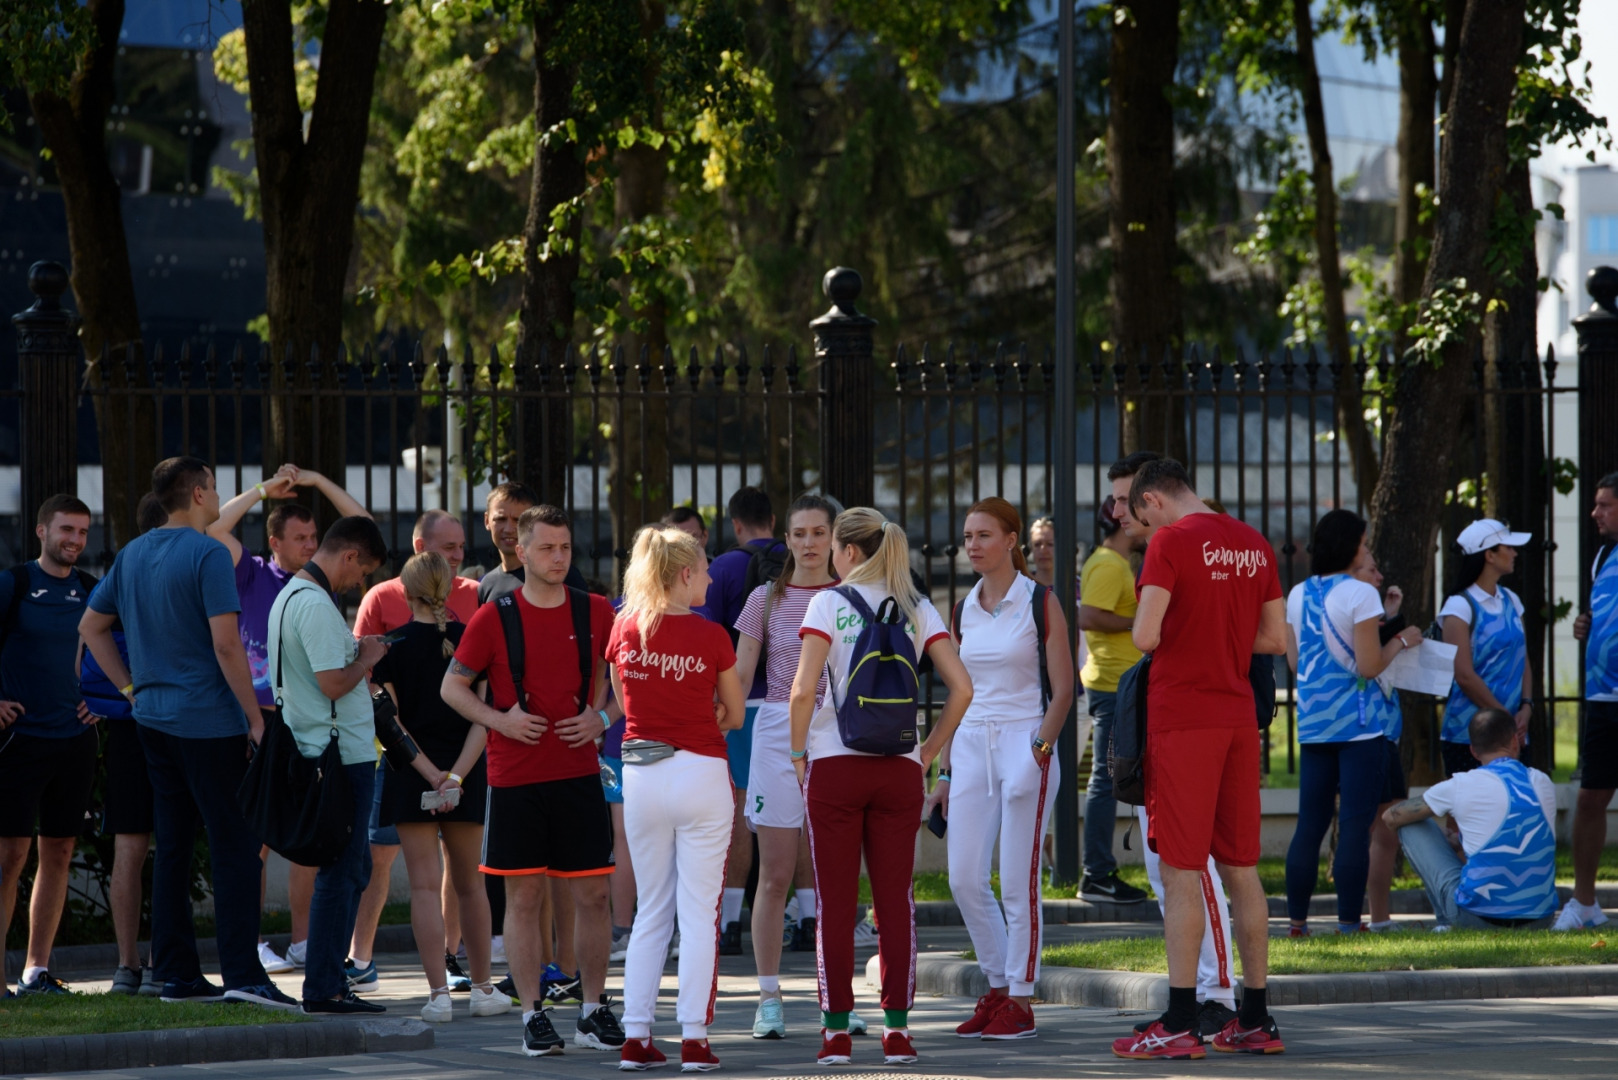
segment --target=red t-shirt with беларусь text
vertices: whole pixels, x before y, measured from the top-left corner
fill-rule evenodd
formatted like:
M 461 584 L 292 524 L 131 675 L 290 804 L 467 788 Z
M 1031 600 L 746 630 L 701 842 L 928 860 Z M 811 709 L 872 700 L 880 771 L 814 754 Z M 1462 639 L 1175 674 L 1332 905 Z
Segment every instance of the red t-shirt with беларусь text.
M 1229 515 L 1196 512 L 1156 531 L 1149 540 L 1139 587 L 1158 586 L 1171 594 L 1152 663 L 1148 691 L 1148 729 L 1162 731 L 1253 725 L 1254 703 L 1248 672 L 1264 603 L 1283 597 L 1272 547 L 1258 531 Z
M 726 742 L 716 723 L 714 705 L 719 673 L 735 666 L 736 657 L 727 632 L 721 625 L 695 614 L 664 615 L 658 622 L 650 642 L 642 641 L 638 612 L 619 616 L 611 631 L 605 655 L 618 675 L 625 721 L 624 738 L 650 740 L 706 756 L 726 758 Z
M 520 591 L 514 594 L 523 626 L 526 703 L 525 711 L 554 723 L 578 715 L 588 707 L 588 686 L 581 692 L 581 671 L 572 618 L 571 596 L 554 608 L 535 608 Z M 570 748 L 552 726 L 531 746 L 490 730 L 487 743 L 488 781 L 491 786 L 504 788 L 598 774 L 599 764 L 593 742 Z M 479 607 L 466 625 L 454 659 L 488 678 L 493 707 L 504 713 L 517 701 L 505 635 L 495 603 Z M 605 649 L 613 618 L 612 606 L 605 598 L 590 594 L 591 655 L 597 664 L 605 660 Z

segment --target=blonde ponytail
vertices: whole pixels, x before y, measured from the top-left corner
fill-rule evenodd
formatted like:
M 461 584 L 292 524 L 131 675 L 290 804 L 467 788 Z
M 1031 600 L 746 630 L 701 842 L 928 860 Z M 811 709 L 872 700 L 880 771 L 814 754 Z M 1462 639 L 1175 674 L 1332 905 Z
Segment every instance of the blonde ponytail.
M 682 569 L 698 567 L 704 555 L 697 539 L 682 530 L 671 526 L 649 525 L 639 530 L 634 540 L 630 562 L 625 574 L 623 603 L 620 616 L 637 615 L 642 645 L 649 644 L 662 618 L 671 609 L 670 592 Z
M 446 658 L 454 655 L 454 645 L 447 636 L 447 601 L 453 586 L 454 574 L 446 559 L 438 552 L 428 551 L 413 555 L 402 568 L 399 577 L 407 598 L 418 601 L 431 609 L 441 637 L 441 653 Z
M 866 560 L 853 569 L 843 580 L 843 584 L 865 584 L 883 589 L 894 598 L 908 622 L 916 626 L 918 605 L 921 597 L 911 577 L 908 540 L 902 528 L 886 520 L 877 510 L 856 506 L 840 513 L 833 525 L 833 541 L 839 548 L 853 544 L 866 555 Z

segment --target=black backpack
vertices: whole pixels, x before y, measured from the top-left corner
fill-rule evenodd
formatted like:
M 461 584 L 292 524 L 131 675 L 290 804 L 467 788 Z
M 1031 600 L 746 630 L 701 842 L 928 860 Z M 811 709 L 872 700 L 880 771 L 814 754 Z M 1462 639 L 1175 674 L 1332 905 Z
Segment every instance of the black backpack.
M 579 698 L 581 711 L 589 705 L 593 682 L 594 667 L 589 593 L 567 586 L 572 622 L 577 648 L 581 680 Z M 525 643 L 515 592 L 494 600 L 505 639 L 508 659 L 518 703 L 526 711 L 526 695 L 523 687 L 525 675 Z
M 1033 606 L 1033 619 L 1036 632 L 1038 663 L 1041 688 L 1041 708 L 1048 706 L 1052 696 L 1045 645 L 1047 633 L 1046 598 L 1051 589 L 1036 582 L 1031 602 Z M 955 604 L 951 617 L 951 626 L 957 643 L 962 642 L 962 616 L 966 600 L 964 598 Z
M 775 582 L 783 573 L 788 553 L 785 543 L 772 540 L 770 544 L 750 549 L 748 545 L 739 545 L 731 550 L 750 551 L 750 560 L 744 576 L 744 597 L 749 596 L 758 586 Z
M 3 622 L 0 626 L 0 652 L 3 652 L 10 635 L 17 622 L 21 605 L 27 594 L 29 577 L 27 573 L 28 564 L 24 563 L 8 568 L 4 573 L 10 576 L 12 584 L 9 600 Z M 89 594 L 98 583 L 98 579 L 81 568 L 75 567 L 73 571 L 85 592 L 87 605 Z M 4 595 L 4 589 L 0 589 L 0 595 Z
M 1152 656 L 1146 655 L 1120 677 L 1116 692 L 1116 706 L 1111 743 L 1108 755 L 1114 795 L 1118 801 L 1138 806 L 1145 804 L 1144 768 L 1147 748 L 1147 694 Z

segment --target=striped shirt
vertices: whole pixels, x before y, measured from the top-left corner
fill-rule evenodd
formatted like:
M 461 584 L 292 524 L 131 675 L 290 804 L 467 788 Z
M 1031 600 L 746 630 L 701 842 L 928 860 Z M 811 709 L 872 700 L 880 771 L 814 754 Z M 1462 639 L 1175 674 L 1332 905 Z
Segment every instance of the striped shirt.
M 769 631 L 765 659 L 767 691 L 764 701 L 784 703 L 789 701 L 792 684 L 796 674 L 801 650 L 800 629 L 809 606 L 814 597 L 833 583 L 812 588 L 787 585 L 783 595 L 769 606 Z M 766 642 L 764 623 L 766 602 L 771 585 L 760 585 L 749 595 L 733 629 L 739 633 L 760 642 Z M 823 669 L 816 693 L 816 708 L 825 695 L 826 677 Z

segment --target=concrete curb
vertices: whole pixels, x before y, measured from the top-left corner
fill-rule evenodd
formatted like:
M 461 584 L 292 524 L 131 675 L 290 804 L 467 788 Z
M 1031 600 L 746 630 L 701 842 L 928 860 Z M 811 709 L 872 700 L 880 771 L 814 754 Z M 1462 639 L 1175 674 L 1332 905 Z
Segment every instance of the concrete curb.
M 1343 973 L 1328 975 L 1275 975 L 1268 980 L 1270 1006 L 1321 1005 L 1394 1001 L 1464 1000 L 1525 997 L 1572 997 L 1618 995 L 1618 965 L 1583 965 L 1577 966 Z M 1053 967 L 1044 969 L 1036 985 L 1034 996 L 1053 1003 L 1158 1012 L 1168 1006 L 1168 983 L 1165 975 Z M 988 981 L 975 961 L 926 956 L 918 958 L 916 991 L 971 999 L 988 992 Z M 876 956 L 867 963 L 866 980 L 872 987 L 881 984 Z
M 53 975 L 64 977 L 73 973 L 93 973 L 109 979 L 118 965 L 117 945 L 101 944 L 58 947 L 52 951 L 47 967 Z M 380 926 L 376 932 L 374 950 L 378 953 L 414 953 L 416 949 L 412 928 L 407 924 Z M 21 949 L 5 952 L 4 972 L 7 983 L 15 983 L 22 973 L 25 955 Z M 215 967 L 218 961 L 216 938 L 197 939 L 199 961 L 206 967 Z M 266 935 L 266 940 L 283 956 L 290 942 L 290 933 Z M 139 945 L 140 954 L 145 957 L 150 955 L 150 942 L 142 941 Z M 283 973 L 280 977 L 301 976 L 295 971 Z
M 336 1056 L 371 1053 L 430 1050 L 435 1044 L 431 1026 L 419 1020 L 367 1019 L 208 1028 L 191 1028 L 53 1037 L 0 1039 L 0 1075 L 32 1074 L 154 1066 L 175 1066 L 230 1061 Z

